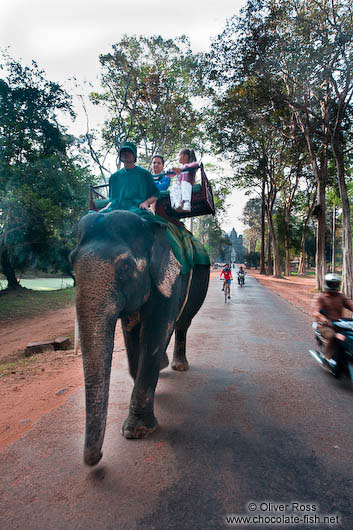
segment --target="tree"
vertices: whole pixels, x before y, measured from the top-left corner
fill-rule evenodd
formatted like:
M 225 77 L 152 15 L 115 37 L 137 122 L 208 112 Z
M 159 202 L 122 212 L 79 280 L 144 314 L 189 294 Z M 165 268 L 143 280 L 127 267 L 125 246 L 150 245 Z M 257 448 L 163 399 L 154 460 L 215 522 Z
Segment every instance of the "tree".
M 281 265 L 277 242 L 277 237 L 273 221 L 273 207 L 278 194 L 286 185 L 285 167 L 288 148 L 288 139 L 280 133 L 280 113 L 275 114 L 269 109 L 267 115 L 257 102 L 264 97 L 259 87 L 245 82 L 238 86 L 233 86 L 219 97 L 215 96 L 214 101 L 215 107 L 209 122 L 209 131 L 220 152 L 226 150 L 231 158 L 233 166 L 237 168 L 235 177 L 231 180 L 231 184 L 259 193 L 262 197 L 272 244 L 274 259 L 274 273 L 276 277 L 281 277 Z
M 191 98 L 200 94 L 200 85 L 195 78 L 197 71 L 197 56 L 192 55 L 187 37 L 164 40 L 161 36 L 146 37 L 124 36 L 121 41 L 112 46 L 113 52 L 100 55 L 102 92 L 91 93 L 91 101 L 106 108 L 108 115 L 102 133 L 107 149 L 116 153 L 118 168 L 119 163 L 117 154 L 121 143 L 128 139 L 137 143 L 142 147 L 141 159 L 144 164 L 148 165 L 153 155 L 157 153 L 162 154 L 167 160 L 174 156 L 176 150 L 189 145 L 197 147 L 197 141 L 202 135 L 200 124 L 201 116 L 194 108 Z
M 261 198 L 250 198 L 247 202 L 243 210 L 242 222 L 250 228 L 246 232 L 246 237 L 249 242 L 249 253 L 256 251 L 257 242 L 261 237 Z
M 301 180 L 304 161 L 304 157 L 300 156 L 295 156 L 290 166 L 286 168 L 288 173 L 286 180 L 287 185 L 282 187 L 281 194 L 281 202 L 284 213 L 284 236 L 285 258 L 285 275 L 290 277 L 291 269 L 290 245 L 291 237 L 291 215 L 297 191 Z
M 214 172 L 211 180 L 213 190 L 216 214 L 215 216 L 207 215 L 194 218 L 193 232 L 200 240 L 207 250 L 212 263 L 218 259 L 224 260 L 225 254 L 231 244 L 228 236 L 221 228 L 220 224 L 226 215 L 227 205 L 226 201 L 230 192 L 229 188 L 225 185 L 224 180 L 223 170 L 213 164 L 208 163 L 205 166 L 208 172 Z
M 320 289 L 326 269 L 325 262 L 325 195 L 330 147 L 334 151 L 344 215 L 344 283 L 347 294 L 351 297 L 352 271 L 351 226 L 345 179 L 344 149 L 345 141 L 344 127 L 347 123 L 353 89 L 352 63 L 353 21 L 351 3 L 346 0 L 334 2 L 327 0 L 251 0 L 238 18 L 229 20 L 225 30 L 214 43 L 214 56 L 217 62 L 211 77 L 228 86 L 248 82 L 267 87 L 267 103 L 258 102 L 263 114 L 268 114 L 268 103 L 272 104 L 273 110 L 282 110 L 287 104 L 290 121 L 285 117 L 283 133 L 294 141 L 303 138 L 318 188 L 317 194 L 318 206 L 316 210 L 318 220 L 316 261 L 317 271 L 317 285 Z
M 31 67 L 23 67 L 5 54 L 3 58 L 3 67 L 7 72 L 7 77 L 0 82 L 0 231 L 1 263 L 3 272 L 7 278 L 9 288 L 15 288 L 19 286 L 15 271 L 40 265 L 44 268 L 59 268 L 55 259 L 59 246 L 68 256 L 71 241 L 68 235 L 73 233 L 78 219 L 87 207 L 87 198 L 88 181 L 92 180 L 82 161 L 70 154 L 75 139 L 68 136 L 58 122 L 58 112 L 65 112 L 73 115 L 70 96 L 57 84 L 49 81 L 34 62 Z
M 220 149 L 224 148 L 231 153 L 233 165 L 238 166 L 236 184 L 261 192 L 263 209 L 266 213 L 271 244 L 267 249 L 273 248 L 274 260 L 274 275 L 281 276 L 281 266 L 276 231 L 273 223 L 272 214 L 275 200 L 281 196 L 286 214 L 289 219 L 295 193 L 298 185 L 303 156 L 303 147 L 299 140 L 294 141 L 288 133 L 292 119 L 292 114 L 284 97 L 282 80 L 269 78 L 263 73 L 261 58 L 272 45 L 271 36 L 267 40 L 257 8 L 261 11 L 263 2 L 249 2 L 248 9 L 243 11 L 243 18 L 230 20 L 224 31 L 214 43 L 211 53 L 207 56 L 207 60 L 211 65 L 208 72 L 209 78 L 215 85 L 214 93 L 215 111 L 211 117 L 211 130 Z M 264 273 L 264 254 L 265 238 L 264 219 L 262 215 L 261 273 Z M 287 250 L 286 265 L 287 273 L 289 268 L 289 222 L 285 239 Z
M 279 1 L 267 2 L 268 9 L 267 26 L 271 28 L 277 45 L 274 52 L 265 58 L 273 65 L 277 62 L 278 67 L 277 71 L 273 68 L 271 73 L 276 80 L 282 79 L 287 91 L 286 99 L 292 111 L 296 124 L 305 138 L 308 152 L 318 186 L 317 274 L 317 287 L 321 288 L 325 270 L 325 192 L 327 181 L 329 150 L 331 146 L 335 156 L 343 213 L 344 248 L 343 283 L 345 292 L 351 297 L 353 293 L 352 244 L 349 204 L 345 180 L 344 143 L 343 125 L 347 118 L 347 114 L 353 93 L 352 67 L 353 49 L 353 20 L 351 3 L 345 0 L 333 2 L 329 0 L 292 0 L 284 4 Z
M 345 153 L 346 135 L 345 127 L 348 115 L 351 111 L 350 106 L 353 94 L 353 9 L 351 3 L 341 1 L 336 3 L 330 2 L 322 2 L 318 7 L 328 29 L 325 35 L 325 44 L 330 60 L 325 66 L 325 76 L 330 87 L 330 120 L 329 131 L 332 149 L 335 157 L 338 177 L 338 182 L 342 207 L 343 241 L 343 289 L 349 298 L 353 298 L 353 268 L 352 245 L 352 229 L 350 215 L 350 204 L 348 194 L 346 178 L 346 162 L 347 154 Z M 333 268 L 335 254 L 333 249 Z
M 260 261 L 260 256 L 258 252 L 252 251 L 245 256 L 245 262 L 251 267 L 258 268 Z
M 303 176 L 304 184 L 300 190 L 296 194 L 294 205 L 295 212 L 301 221 L 301 237 L 299 255 L 299 261 L 297 274 L 300 275 L 304 274 L 305 262 L 305 255 L 306 241 L 309 223 L 312 218 L 316 202 L 317 187 L 316 180 L 314 180 L 310 174 L 306 173 Z
M 231 244 L 228 235 L 221 228 L 217 218 L 210 215 L 199 217 L 194 228 L 194 233 L 200 240 L 205 247 L 209 255 L 211 262 L 214 262 L 218 260 L 224 261 L 225 259 L 226 252 Z
M 341 204 L 339 194 L 339 190 L 335 187 L 330 187 L 327 193 L 327 201 L 329 209 L 332 211 L 332 239 L 331 262 L 331 271 L 336 272 L 337 245 L 337 211 Z

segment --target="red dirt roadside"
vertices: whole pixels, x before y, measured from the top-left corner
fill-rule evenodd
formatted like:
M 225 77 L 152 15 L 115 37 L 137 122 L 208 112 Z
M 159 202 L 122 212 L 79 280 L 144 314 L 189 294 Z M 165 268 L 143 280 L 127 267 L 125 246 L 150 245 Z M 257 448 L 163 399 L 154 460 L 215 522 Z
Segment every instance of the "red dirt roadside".
M 74 332 L 75 308 L 71 307 L 53 311 L 49 311 L 32 318 L 21 320 L 16 320 L 3 326 L 0 331 L 0 452 L 20 438 L 44 415 L 64 404 L 71 394 L 83 385 L 83 375 L 81 354 L 75 355 L 73 350 L 49 352 L 34 356 L 28 359 L 23 359 L 23 351 L 28 343 L 50 339 L 64 335 L 72 337 Z M 117 325 L 115 348 L 119 348 L 123 343 L 122 332 Z
M 0 371 L 0 452 L 24 435 L 44 415 L 64 404 L 68 397 L 83 385 L 83 376 L 81 355 L 76 355 L 71 351 L 56 351 L 34 356 L 28 360 L 19 360 Z M 72 307 L 54 311 L 50 311 L 30 319 L 17 320 L 0 330 L 0 362 L 12 356 L 21 357 L 21 353 L 28 343 L 64 335 L 73 335 L 75 311 Z M 282 279 L 260 276 L 257 271 L 249 270 L 247 273 L 303 311 L 310 314 L 315 285 L 315 279 L 304 277 L 293 277 Z M 115 350 L 124 348 L 120 325 L 116 330 Z M 212 271 L 211 278 L 218 278 L 221 271 Z
M 259 283 L 272 290 L 295 306 L 300 309 L 305 313 L 312 314 L 312 310 L 313 300 L 315 296 L 316 288 L 316 283 L 315 278 L 303 276 L 286 276 L 282 278 L 275 278 L 268 276 L 260 275 L 258 271 L 250 269 L 246 273 L 255 278 L 259 281 Z

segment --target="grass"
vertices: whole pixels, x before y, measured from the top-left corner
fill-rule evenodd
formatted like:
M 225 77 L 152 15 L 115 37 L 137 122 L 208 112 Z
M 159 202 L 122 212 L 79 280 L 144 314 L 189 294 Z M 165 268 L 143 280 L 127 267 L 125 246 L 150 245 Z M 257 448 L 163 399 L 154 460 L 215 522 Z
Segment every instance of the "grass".
M 315 270 L 306 270 L 304 274 L 304 276 L 315 277 L 316 275 L 316 274 Z M 291 271 L 291 275 L 296 276 L 298 275 L 296 271 Z
M 31 357 L 7 362 L 0 362 L 0 377 L 2 377 L 21 370 L 25 370 L 29 366 L 41 360 L 39 355 Z
M 36 291 L 28 289 L 21 289 L 13 291 L 0 291 L 0 324 L 15 319 L 32 317 L 49 310 L 60 309 L 65 307 L 74 305 L 75 299 L 75 288 L 68 288 L 63 290 L 43 291 Z

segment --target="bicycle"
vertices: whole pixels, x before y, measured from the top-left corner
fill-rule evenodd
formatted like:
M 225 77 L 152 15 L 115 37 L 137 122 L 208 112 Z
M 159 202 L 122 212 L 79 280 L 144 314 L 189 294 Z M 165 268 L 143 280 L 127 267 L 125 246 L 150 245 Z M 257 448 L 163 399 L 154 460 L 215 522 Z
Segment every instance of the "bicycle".
M 231 281 L 230 279 L 228 284 L 227 281 L 229 280 L 225 280 L 224 295 L 224 302 L 227 303 L 227 299 L 230 299 L 230 289 Z

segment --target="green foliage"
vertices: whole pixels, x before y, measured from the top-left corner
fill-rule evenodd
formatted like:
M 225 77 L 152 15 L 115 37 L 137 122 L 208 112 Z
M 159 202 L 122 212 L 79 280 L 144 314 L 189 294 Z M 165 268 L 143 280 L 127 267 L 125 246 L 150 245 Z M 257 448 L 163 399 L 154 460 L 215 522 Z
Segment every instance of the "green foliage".
M 261 199 L 257 198 L 250 198 L 247 202 L 243 210 L 243 215 L 242 222 L 246 225 L 260 233 L 261 229 Z
M 118 152 L 120 144 L 127 139 L 135 142 L 142 148 L 141 157 L 142 163 L 148 166 L 154 153 L 162 154 L 168 161 L 182 147 L 190 146 L 198 148 L 202 132 L 200 126 L 201 117 L 192 102 L 192 97 L 200 95 L 199 84 L 197 80 L 198 57 L 191 53 L 189 42 L 186 37 L 165 40 L 159 36 L 145 37 L 125 36 L 120 41 L 112 46 L 113 52 L 100 56 L 101 70 L 101 81 L 104 92 L 91 94 L 91 101 L 106 108 L 108 115 L 102 134 L 107 148 Z
M 1 213 L 0 232 L 0 244 L 3 257 L 5 248 L 9 259 L 5 266 L 3 261 L 3 273 L 8 275 L 10 269 L 23 270 L 29 267 L 33 267 L 69 273 L 68 255 L 74 244 L 74 234 L 78 220 L 87 209 L 88 183 L 93 180 L 81 159 L 72 153 L 73 139 L 65 134 L 65 130 L 58 123 L 59 113 L 65 112 L 73 115 L 70 96 L 58 85 L 46 80 L 43 72 L 33 63 L 31 68 L 23 66 L 3 54 L 3 67 L 7 72 L 7 77 L 0 82 L 0 209 Z
M 216 217 L 208 215 L 206 216 L 199 217 L 194 226 L 194 235 L 199 238 L 202 243 L 205 247 L 209 255 L 211 262 L 215 261 L 219 258 L 223 260 L 225 251 L 231 245 L 229 238 L 226 233 L 222 230 Z
M 18 162 L 29 162 L 42 156 L 46 156 L 59 152 L 64 153 L 66 148 L 65 136 L 57 122 L 59 112 L 67 112 L 74 118 L 74 113 L 72 109 L 70 96 L 57 84 L 46 80 L 44 72 L 40 70 L 34 61 L 31 67 L 24 67 L 19 63 L 10 58 L 7 54 L 3 53 L 1 67 L 7 74 L 5 79 L 0 79 L 0 94 L 1 116 L 0 130 L 1 134 L 1 157 L 4 163 L 8 165 Z
M 239 16 L 229 20 L 223 32 L 213 42 L 210 53 L 206 55 L 204 65 L 214 105 L 209 114 L 208 129 L 218 150 L 226 153 L 236 169 L 233 185 L 244 187 L 252 192 L 264 184 L 268 223 L 271 223 L 271 209 L 275 200 L 280 199 L 287 221 L 287 226 L 271 238 L 279 236 L 279 246 L 286 244 L 288 251 L 288 224 L 294 196 L 309 182 L 309 164 L 311 164 L 311 180 L 326 182 L 326 163 L 330 162 L 329 173 L 330 182 L 337 180 L 329 148 L 334 139 L 339 145 L 335 152 L 337 168 L 341 168 L 340 193 L 344 193 L 344 173 L 336 157 L 350 147 L 353 85 L 352 67 L 353 63 L 353 24 L 351 3 L 346 0 L 331 2 L 327 0 L 292 0 L 286 3 L 279 0 L 249 0 Z M 311 215 L 312 203 L 306 205 L 304 215 Z M 297 234 L 289 234 L 291 240 L 298 239 Z M 349 171 L 349 156 L 344 160 Z M 314 198 L 311 183 L 309 197 Z M 280 229 L 282 224 L 277 223 L 275 228 Z
M 227 201 L 228 197 L 231 192 L 230 188 L 225 184 L 224 180 L 223 170 L 220 165 L 215 163 L 206 163 L 205 168 L 208 175 L 212 174 L 211 180 L 216 212 L 215 216 L 208 215 L 199 217 L 194 219 L 194 227 L 193 232 L 200 240 L 204 245 L 209 255 L 212 263 L 218 259 L 223 260 L 225 252 L 231 244 L 228 235 L 221 229 L 221 221 L 225 219 L 227 210 Z
M 253 267 L 258 268 L 260 263 L 260 253 L 256 251 L 252 251 L 252 252 L 247 253 L 245 257 L 245 263 L 251 267 Z
M 242 221 L 244 225 L 249 227 L 244 231 L 244 235 L 246 239 L 249 243 L 249 253 L 255 252 L 259 241 L 261 246 L 261 221 L 262 217 L 261 198 L 250 198 L 247 202 L 243 210 L 243 214 Z

